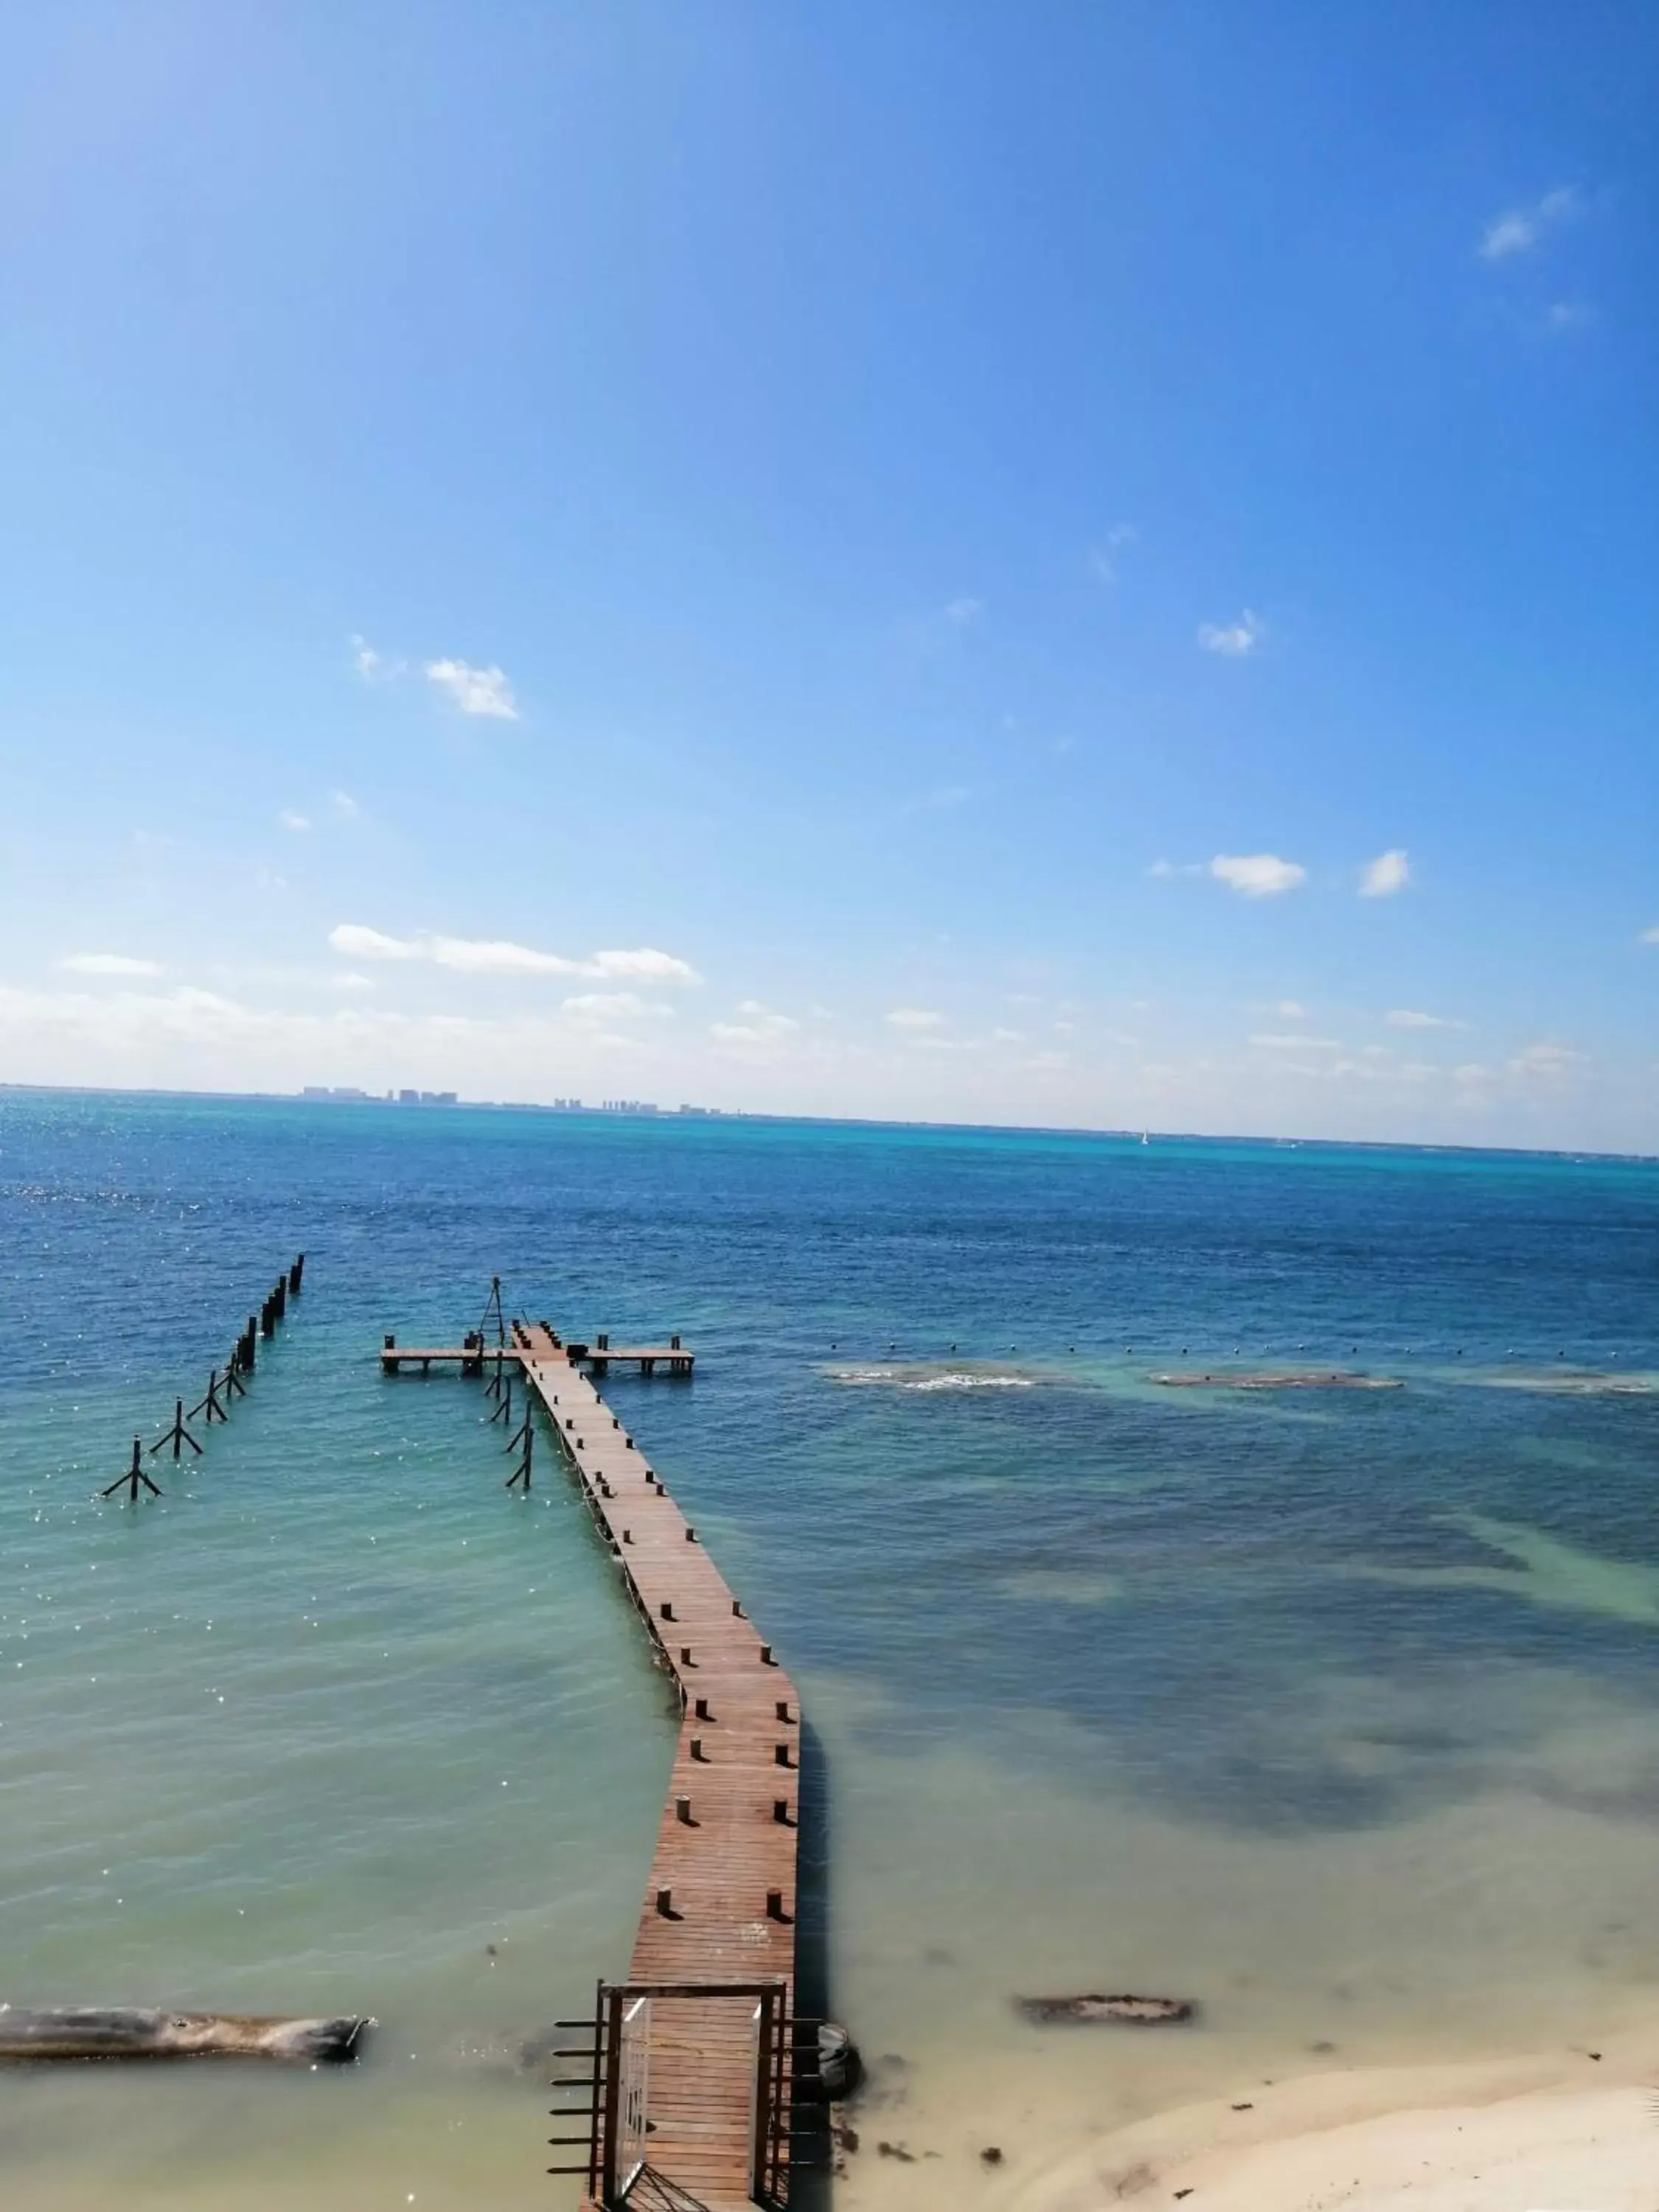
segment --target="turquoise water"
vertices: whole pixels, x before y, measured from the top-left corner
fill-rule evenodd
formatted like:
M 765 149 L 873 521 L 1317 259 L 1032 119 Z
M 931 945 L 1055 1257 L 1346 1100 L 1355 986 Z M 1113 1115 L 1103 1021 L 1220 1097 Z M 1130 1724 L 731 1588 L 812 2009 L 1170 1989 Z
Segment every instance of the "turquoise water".
M 672 1715 L 583 1513 L 545 1454 L 533 1499 L 514 1499 L 477 1391 L 453 1377 L 380 1377 L 380 1336 L 453 1340 L 499 1272 L 510 1304 L 580 1332 L 683 1332 L 701 1354 L 696 1380 L 607 1385 L 796 1675 L 823 1744 L 834 2002 L 882 2066 L 867 2129 L 903 2134 L 918 2163 L 854 2161 L 850 2199 L 935 2203 L 994 2119 L 1012 2197 L 1065 2135 L 1279 2069 L 1560 2045 L 1659 2009 L 1659 1738 L 1651 1696 L 1659 1602 L 1659 1168 L 1644 1163 L 968 1133 L 10 1094 L 0 1107 L 0 2001 L 373 2011 L 383 2025 L 368 2063 L 344 2076 L 91 2071 L 0 2080 L 0 2166 L 8 2207 L 532 2206 L 570 2201 L 543 2172 L 545 2100 L 514 2051 L 625 1964 L 672 1745 Z M 304 1248 L 307 1288 L 231 1422 L 139 1512 L 92 1496 L 202 1383 L 280 1266 Z M 1047 2039 L 1013 2018 L 1016 1990 L 1107 1985 L 1198 1996 L 1205 2024 L 1184 2038 Z M 1262 1368 L 1364 1370 L 1401 1390 L 1256 1395 L 1150 1379 Z

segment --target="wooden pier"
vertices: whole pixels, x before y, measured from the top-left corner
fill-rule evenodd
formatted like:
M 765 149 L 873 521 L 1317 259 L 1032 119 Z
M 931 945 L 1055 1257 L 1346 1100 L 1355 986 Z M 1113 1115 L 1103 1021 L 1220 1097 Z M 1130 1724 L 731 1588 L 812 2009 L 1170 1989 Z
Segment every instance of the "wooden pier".
M 670 1375 L 690 1376 L 693 1372 L 696 1355 L 674 1335 L 665 1346 L 612 1346 L 603 1334 L 592 1344 L 574 1343 L 560 1346 L 560 1355 L 569 1365 L 585 1367 L 589 1372 L 602 1376 L 612 1364 L 637 1365 L 643 1375 L 651 1376 L 659 1365 Z M 499 1358 L 520 1365 L 526 1357 L 520 1345 L 489 1346 L 473 1339 L 459 1346 L 400 1346 L 388 1334 L 380 1357 L 384 1371 L 395 1374 L 406 1365 L 420 1364 L 423 1374 L 434 1364 L 459 1363 L 465 1371 L 482 1372 Z
M 561 2169 L 585 2172 L 592 2212 L 627 2205 L 720 2212 L 788 2203 L 793 2059 L 800 1713 L 795 1689 L 656 1473 L 584 1370 L 618 1359 L 689 1374 L 693 1358 L 678 1343 L 643 1349 L 565 1344 L 549 1324 L 515 1322 L 502 1356 L 515 1362 L 539 1400 L 678 1698 L 684 1717 L 626 1981 L 600 1986 L 591 2038 L 565 2053 L 588 2102 L 554 2115 L 583 2122 L 581 2133 L 550 2139 L 568 2148 Z M 404 1348 L 387 1339 L 381 1362 L 459 1360 L 474 1374 L 494 1370 L 497 1347 Z

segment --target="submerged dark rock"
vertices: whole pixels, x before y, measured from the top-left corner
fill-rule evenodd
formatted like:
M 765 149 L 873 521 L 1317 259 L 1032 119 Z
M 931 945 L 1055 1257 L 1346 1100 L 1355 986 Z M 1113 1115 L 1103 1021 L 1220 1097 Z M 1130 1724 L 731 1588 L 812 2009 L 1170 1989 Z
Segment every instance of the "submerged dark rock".
M 1195 2001 L 1129 1994 L 1091 1994 L 1066 1996 L 1016 1997 L 1014 2005 L 1023 2016 L 1038 2025 L 1108 2023 L 1144 2026 L 1185 2024 L 1196 2020 L 1199 2008 Z

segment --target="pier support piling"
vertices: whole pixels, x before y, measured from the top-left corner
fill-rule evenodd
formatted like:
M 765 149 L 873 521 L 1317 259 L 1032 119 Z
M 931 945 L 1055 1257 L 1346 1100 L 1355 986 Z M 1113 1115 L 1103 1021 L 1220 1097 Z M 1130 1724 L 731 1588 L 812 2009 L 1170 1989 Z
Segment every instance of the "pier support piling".
M 132 1445 L 132 1457 L 129 1470 L 100 1493 L 106 1498 L 123 1488 L 128 1491 L 128 1503 L 138 1503 L 141 1485 L 153 1496 L 161 1497 L 163 1493 L 142 1466 L 142 1440 L 135 1435 Z
M 200 1456 L 202 1448 L 185 1426 L 182 1397 L 176 1400 L 174 1423 L 149 1449 L 151 1456 L 170 1442 L 172 1445 L 172 1456 L 175 1462 L 181 1456 L 181 1445 L 187 1443 L 194 1453 Z

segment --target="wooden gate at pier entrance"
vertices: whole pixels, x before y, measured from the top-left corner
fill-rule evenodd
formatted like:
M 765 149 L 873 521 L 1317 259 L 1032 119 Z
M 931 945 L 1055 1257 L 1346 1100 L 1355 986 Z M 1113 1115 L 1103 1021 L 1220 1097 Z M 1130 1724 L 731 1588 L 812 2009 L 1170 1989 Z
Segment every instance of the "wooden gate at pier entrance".
M 599 1984 L 591 2059 L 587 2176 L 590 2204 L 608 2212 L 721 2212 L 750 2203 L 777 2209 L 787 2205 L 789 2088 L 793 2069 L 787 1984 L 769 1981 L 741 1984 Z

